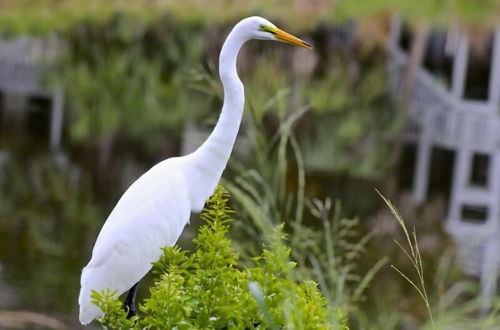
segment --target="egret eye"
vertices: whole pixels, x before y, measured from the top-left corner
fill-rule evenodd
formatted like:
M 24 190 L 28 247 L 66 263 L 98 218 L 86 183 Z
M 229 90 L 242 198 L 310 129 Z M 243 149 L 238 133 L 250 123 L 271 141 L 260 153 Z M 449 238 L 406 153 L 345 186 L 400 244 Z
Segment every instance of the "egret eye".
M 262 24 L 260 24 L 259 27 L 259 31 L 265 31 L 265 26 Z

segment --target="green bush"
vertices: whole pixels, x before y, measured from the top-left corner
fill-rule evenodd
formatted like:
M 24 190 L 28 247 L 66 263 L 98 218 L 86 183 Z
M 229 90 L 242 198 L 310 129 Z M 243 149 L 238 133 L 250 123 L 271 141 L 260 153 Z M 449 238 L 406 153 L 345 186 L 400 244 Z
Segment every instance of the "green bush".
M 153 272 L 158 276 L 150 290 L 151 296 L 139 306 L 140 314 L 128 320 L 120 302 L 111 291 L 93 292 L 94 303 L 102 309 L 105 314 L 99 321 L 105 329 L 179 329 L 222 328 L 241 329 L 257 327 L 267 329 L 347 329 L 346 321 L 341 310 L 329 305 L 313 281 L 297 282 L 294 278 L 295 263 L 289 260 L 290 249 L 283 242 L 284 238 L 281 225 L 277 227 L 261 256 L 253 258 L 254 263 L 252 267 L 239 266 L 239 259 L 232 246 L 232 242 L 226 237 L 232 218 L 233 211 L 228 207 L 228 194 L 221 186 L 209 201 L 201 217 L 205 224 L 200 228 L 198 236 L 195 240 L 196 248 L 194 252 L 184 251 L 177 247 L 164 247 L 162 257 L 155 263 Z

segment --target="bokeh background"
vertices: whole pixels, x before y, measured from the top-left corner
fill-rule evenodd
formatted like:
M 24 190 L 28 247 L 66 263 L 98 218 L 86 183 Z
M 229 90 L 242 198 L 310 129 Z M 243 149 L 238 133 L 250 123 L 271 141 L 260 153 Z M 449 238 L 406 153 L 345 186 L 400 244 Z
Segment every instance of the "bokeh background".
M 436 129 L 424 129 L 435 121 L 420 122 L 417 114 L 431 108 L 453 94 L 452 109 L 463 102 L 487 102 L 492 119 L 499 115 L 500 63 L 499 0 L 448 0 L 444 1 L 368 0 L 178 1 L 2 0 L 0 10 L 0 328 L 78 328 L 78 299 L 80 270 L 88 261 L 99 229 L 122 193 L 136 178 L 161 159 L 193 152 L 214 126 L 222 103 L 222 89 L 217 75 L 218 55 L 226 35 L 235 23 L 246 16 L 259 15 L 314 45 L 313 52 L 273 42 L 250 41 L 239 55 L 239 71 L 246 91 L 246 108 L 238 141 L 223 179 L 237 214 L 231 235 L 243 260 L 257 253 L 269 224 L 285 223 L 294 260 L 298 262 L 298 276 L 315 279 L 332 304 L 345 310 L 352 329 L 418 329 L 431 327 L 425 304 L 416 290 L 389 265 L 418 280 L 418 274 L 394 240 L 406 241 L 400 227 L 376 189 L 396 204 L 409 228 L 416 228 L 430 304 L 437 328 L 458 329 L 500 328 L 495 286 L 485 291 L 486 278 L 496 278 L 496 264 L 477 251 L 478 267 L 468 266 L 449 217 L 453 202 L 459 150 L 469 142 L 459 133 L 452 142 L 433 148 L 423 176 L 418 169 L 419 147 Z M 483 150 L 471 171 L 475 183 L 496 186 L 495 176 L 488 175 L 496 153 Z M 460 214 L 478 226 L 498 222 L 498 211 L 490 216 L 472 201 L 473 206 Z M 194 215 L 179 244 L 188 248 L 200 221 Z M 492 189 L 485 193 L 493 205 L 500 202 Z M 140 297 L 147 297 L 147 284 L 142 284 Z M 487 226 L 485 232 L 495 235 L 495 226 Z M 480 271 L 494 269 L 490 277 Z

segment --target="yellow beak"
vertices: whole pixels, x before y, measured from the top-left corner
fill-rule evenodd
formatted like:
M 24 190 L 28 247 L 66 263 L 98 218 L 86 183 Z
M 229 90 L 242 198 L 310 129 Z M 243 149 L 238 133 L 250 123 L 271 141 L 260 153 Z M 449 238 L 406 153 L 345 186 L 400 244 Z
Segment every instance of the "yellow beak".
M 310 44 L 294 36 L 278 28 L 270 27 L 266 28 L 270 33 L 274 34 L 277 40 L 283 42 L 302 47 L 309 49 L 313 48 Z

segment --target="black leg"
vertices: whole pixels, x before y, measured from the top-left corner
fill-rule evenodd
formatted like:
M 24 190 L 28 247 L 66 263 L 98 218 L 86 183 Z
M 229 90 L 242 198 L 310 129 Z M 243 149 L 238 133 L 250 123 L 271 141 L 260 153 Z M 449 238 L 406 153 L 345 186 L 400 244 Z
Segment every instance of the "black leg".
M 129 311 L 127 317 L 128 319 L 135 315 L 136 315 L 135 300 L 136 293 L 139 282 L 137 282 L 129 291 L 124 303 L 124 307 L 125 311 Z

